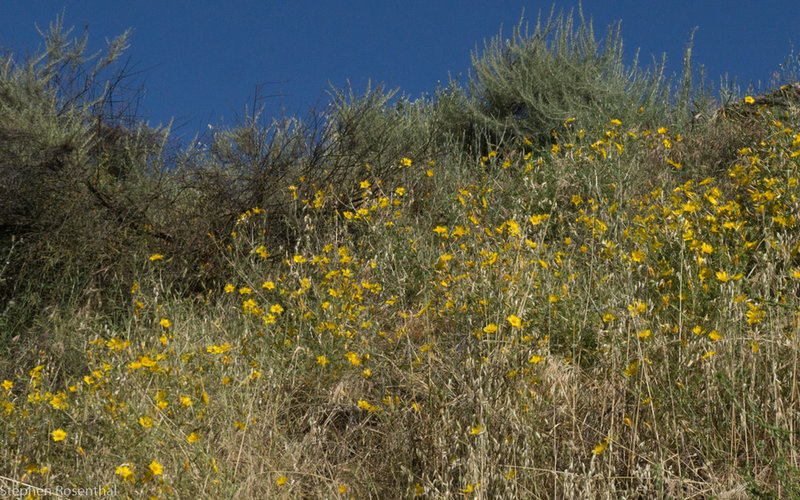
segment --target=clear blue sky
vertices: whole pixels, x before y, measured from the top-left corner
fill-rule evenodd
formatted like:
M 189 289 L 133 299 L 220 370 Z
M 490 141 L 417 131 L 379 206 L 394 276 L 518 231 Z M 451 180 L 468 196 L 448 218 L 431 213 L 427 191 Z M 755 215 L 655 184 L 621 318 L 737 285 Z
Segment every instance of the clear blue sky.
M 0 45 L 22 55 L 42 44 L 34 24 L 44 28 L 66 7 L 65 26 L 75 26 L 78 36 L 88 23 L 90 49 L 101 49 L 105 40 L 133 27 L 132 45 L 127 54 L 137 69 L 146 70 L 142 76 L 147 91 L 141 109 L 152 126 L 174 117 L 183 126 L 177 133 L 190 136 L 206 124 L 231 125 L 253 99 L 256 85 L 262 84 L 261 95 L 284 94 L 264 100 L 267 115 L 304 115 L 314 104 L 323 103 L 330 83 L 341 88 L 349 78 L 356 90 L 363 91 L 369 78 L 414 97 L 434 91 L 438 82 L 447 83 L 449 74 L 466 76 L 470 66 L 470 53 L 501 30 L 508 35 L 524 10 L 532 24 L 538 11 L 549 12 L 552 1 L 416 1 L 212 1 L 140 0 L 130 2 L 99 0 L 5 0 L 0 18 Z M 704 64 L 715 84 L 725 72 L 746 86 L 751 82 L 764 88 L 792 51 L 790 42 L 800 45 L 800 4 L 797 0 L 719 1 L 583 0 L 584 14 L 593 18 L 596 33 L 601 37 L 610 23 L 621 18 L 626 57 L 630 60 L 639 47 L 642 61 L 649 62 L 651 55 L 667 54 L 669 72 L 680 72 L 682 55 L 692 29 L 697 25 L 693 55 L 695 62 Z M 577 8 L 577 0 L 557 2 L 557 9 Z

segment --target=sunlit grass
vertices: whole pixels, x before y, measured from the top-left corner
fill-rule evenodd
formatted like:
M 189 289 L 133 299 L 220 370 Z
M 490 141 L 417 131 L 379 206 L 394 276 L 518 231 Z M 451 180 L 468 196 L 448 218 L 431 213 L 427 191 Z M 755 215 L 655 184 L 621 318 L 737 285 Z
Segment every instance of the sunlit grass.
M 470 161 L 398 158 L 390 180 L 368 176 L 342 188 L 363 193 L 350 203 L 330 185 L 299 189 L 306 180 L 297 178 L 289 192 L 306 225 L 294 249 L 273 248 L 264 231 L 272 222 L 258 206 L 241 215 L 230 244 L 219 246 L 232 270 L 227 283 L 199 300 L 175 298 L 161 280 L 159 268 L 170 255 L 143 255 L 123 328 L 86 313 L 62 321 L 76 331 L 85 372 L 75 379 L 63 376 L 59 357 L 43 352 L 34 368 L 9 372 L 0 387 L 3 477 L 40 487 L 103 485 L 133 497 L 338 497 L 400 496 L 493 498 L 732 495 L 770 491 L 780 496 L 798 495 L 798 338 L 800 275 L 797 232 L 800 129 L 796 114 L 780 117 L 763 112 L 764 138 L 741 151 L 723 175 L 697 176 L 703 165 L 690 165 L 683 138 L 664 128 L 637 131 L 614 119 L 594 131 L 574 130 L 568 119 L 548 154 L 534 154 L 526 143 Z

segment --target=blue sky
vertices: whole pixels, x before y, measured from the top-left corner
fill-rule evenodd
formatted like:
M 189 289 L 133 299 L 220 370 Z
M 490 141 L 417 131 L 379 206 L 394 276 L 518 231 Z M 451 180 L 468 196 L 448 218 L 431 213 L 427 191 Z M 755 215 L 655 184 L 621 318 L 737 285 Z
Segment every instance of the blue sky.
M 44 28 L 66 7 L 65 26 L 75 26 L 78 35 L 88 23 L 90 49 L 100 49 L 106 40 L 131 27 L 134 31 L 128 57 L 136 69 L 145 70 L 140 77 L 147 91 L 140 110 L 152 126 L 175 117 L 179 135 L 189 135 L 209 124 L 234 125 L 254 96 L 258 84 L 262 96 L 275 95 L 264 100 L 267 115 L 304 115 L 313 105 L 324 103 L 330 84 L 342 88 L 349 79 L 356 91 L 363 91 L 368 81 L 382 82 L 414 98 L 434 91 L 438 82 L 446 84 L 450 76 L 466 75 L 470 65 L 470 53 L 501 30 L 508 35 L 525 8 L 526 19 L 534 22 L 538 11 L 549 12 L 552 1 L 317 1 L 188 1 L 6 0 L 0 18 L 0 45 L 21 55 L 34 50 L 42 43 L 34 24 Z M 621 18 L 626 58 L 632 59 L 636 49 L 641 48 L 640 61 L 649 62 L 651 55 L 667 54 L 669 71 L 680 72 L 682 55 L 692 29 L 696 26 L 693 55 L 694 61 L 705 65 L 707 73 L 716 83 L 725 72 L 743 84 L 769 85 L 772 76 L 791 53 L 790 41 L 800 45 L 800 3 L 795 0 L 715 1 L 583 0 L 583 13 L 593 18 L 596 33 L 603 36 L 609 23 Z M 557 9 L 577 8 L 578 0 L 557 2 Z

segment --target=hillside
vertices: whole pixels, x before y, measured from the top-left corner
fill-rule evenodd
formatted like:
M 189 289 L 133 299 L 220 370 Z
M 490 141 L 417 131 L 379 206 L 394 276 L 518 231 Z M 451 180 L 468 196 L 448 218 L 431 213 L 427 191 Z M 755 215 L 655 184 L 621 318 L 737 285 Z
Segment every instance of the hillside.
M 474 56 L 471 77 L 413 101 L 382 88 L 334 89 L 325 110 L 265 124 L 256 112 L 235 128 L 221 129 L 183 145 L 170 141 L 169 129 L 151 129 L 119 102 L 127 90 L 125 69 L 116 62 L 127 42 L 124 34 L 99 59 L 82 58 L 82 46 L 55 23 L 42 58 L 20 62 L 7 54 L 0 65 L 0 346 L 0 488 L 104 488 L 132 498 L 552 498 L 800 497 L 798 374 L 800 299 L 800 109 L 796 82 L 788 82 L 759 97 L 724 88 L 716 99 L 694 78 L 689 49 L 680 85 L 664 78 L 662 68 L 624 67 L 618 26 L 612 26 L 602 43 L 569 16 L 553 15 L 529 34 L 521 24 L 507 44 L 499 37 Z

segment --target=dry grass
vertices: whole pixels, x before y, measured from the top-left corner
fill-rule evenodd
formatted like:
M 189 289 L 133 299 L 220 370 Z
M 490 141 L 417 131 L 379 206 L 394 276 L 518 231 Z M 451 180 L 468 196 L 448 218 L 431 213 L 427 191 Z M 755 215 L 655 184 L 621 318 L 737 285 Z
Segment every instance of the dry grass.
M 272 222 L 256 207 L 241 216 L 231 246 L 219 248 L 232 270 L 229 285 L 195 301 L 173 296 L 158 275 L 163 260 L 143 254 L 123 327 L 89 311 L 58 317 L 60 348 L 19 354 L 34 368 L 3 368 L 0 484 L 9 488 L 14 480 L 40 487 L 106 485 L 130 497 L 303 498 L 550 498 L 742 498 L 754 495 L 787 498 L 798 496 L 798 322 L 800 282 L 797 233 L 800 132 L 796 111 L 775 115 L 762 110 L 755 140 L 701 178 L 697 149 L 712 151 L 725 145 L 678 137 L 669 130 L 625 130 L 625 124 L 609 123 L 595 136 L 573 133 L 545 156 L 502 150 L 473 163 L 436 158 L 429 164 L 398 159 L 390 181 L 369 176 L 357 182 L 364 200 L 348 209 L 332 187 L 312 186 L 300 191 L 317 194 L 296 202 L 305 226 L 295 248 L 280 251 L 262 235 Z M 86 367 L 77 375 L 64 372 L 64 352 L 72 353 L 71 367 Z

